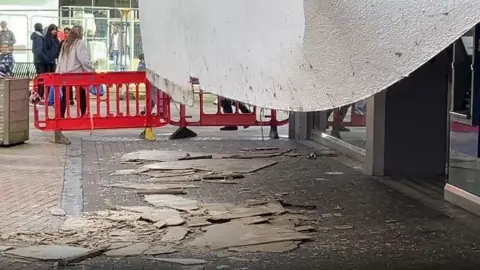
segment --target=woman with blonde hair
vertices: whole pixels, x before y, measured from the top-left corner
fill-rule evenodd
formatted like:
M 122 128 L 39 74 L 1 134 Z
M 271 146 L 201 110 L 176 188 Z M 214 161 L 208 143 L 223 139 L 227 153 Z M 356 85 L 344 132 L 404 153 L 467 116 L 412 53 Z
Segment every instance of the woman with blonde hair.
M 73 26 L 68 36 L 62 44 L 56 70 L 57 73 L 76 73 L 95 72 L 95 71 L 91 63 L 89 53 L 86 44 L 83 40 L 83 28 L 80 26 Z M 87 100 L 88 90 L 83 87 L 78 87 L 77 90 L 79 93 L 79 104 L 82 117 L 85 115 L 87 107 Z M 61 92 L 62 90 L 61 103 L 61 117 L 64 118 L 67 106 L 66 95 L 67 97 L 67 91 L 66 87 L 62 87 Z M 55 142 L 68 144 L 71 142 L 59 132 L 55 134 Z M 70 97 L 71 100 L 74 97 Z

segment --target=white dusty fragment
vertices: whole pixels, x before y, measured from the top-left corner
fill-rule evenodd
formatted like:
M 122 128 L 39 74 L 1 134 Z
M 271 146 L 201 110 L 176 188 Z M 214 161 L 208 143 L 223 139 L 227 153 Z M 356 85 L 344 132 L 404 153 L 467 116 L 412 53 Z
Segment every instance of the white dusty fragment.
M 60 208 L 50 208 L 50 213 L 54 216 L 65 216 L 66 214 L 65 210 Z
M 118 207 L 121 209 L 129 211 L 140 214 L 140 218 L 152 222 L 152 223 L 165 222 L 167 226 L 176 226 L 184 224 L 185 220 L 180 216 L 180 212 L 176 210 L 172 209 L 157 209 L 152 207 L 146 206 L 135 206 L 131 207 Z
M 230 251 L 239 252 L 247 252 L 252 253 L 256 252 L 275 253 L 279 253 L 291 251 L 299 247 L 297 246 L 302 242 L 298 241 L 285 241 L 281 242 L 278 242 L 265 244 L 253 245 L 238 247 L 229 248 L 228 250 Z
M 202 227 L 211 225 L 212 223 L 205 219 L 206 218 L 196 217 L 191 217 L 189 218 L 188 219 L 188 227 L 193 228 L 198 227 Z
M 343 172 L 336 171 L 333 171 L 329 172 L 325 172 L 325 175 L 343 175 Z
M 269 217 L 255 216 L 253 217 L 249 217 L 238 219 L 238 222 L 240 222 L 246 225 L 250 225 L 257 224 L 265 223 L 269 221 Z
M 203 207 L 208 216 L 208 220 L 221 221 L 226 221 L 230 220 L 255 216 L 263 216 L 267 215 L 280 214 L 286 212 L 279 202 L 268 202 L 264 203 L 255 205 L 249 207 L 247 206 L 240 206 L 228 204 L 210 204 Z
M 197 174 L 198 173 L 194 170 L 189 169 L 187 170 L 177 170 L 157 171 L 148 171 L 141 174 L 143 174 L 154 178 L 158 178 L 166 180 L 170 180 L 164 178 L 175 178 L 183 176 L 189 176 Z
M 267 224 L 251 225 L 245 225 L 239 222 L 227 222 L 229 223 L 218 224 L 206 227 L 206 233 L 196 238 L 192 241 L 186 244 L 189 247 L 200 248 L 214 250 L 228 248 L 271 243 L 287 241 L 299 241 L 312 239 L 311 237 L 302 233 L 290 229 L 285 227 L 278 227 Z
M 0 252 L 3 252 L 8 251 L 14 249 L 14 247 L 12 246 L 6 246 L 0 245 Z
M 188 231 L 186 228 L 182 227 L 170 227 L 172 228 L 168 228 L 166 234 L 162 237 L 161 241 L 164 242 L 174 242 L 183 240 L 188 233 Z
M 201 259 L 180 258 L 149 258 L 149 259 L 166 262 L 179 264 L 184 265 L 195 265 L 206 264 L 208 261 Z
M 162 220 L 162 221 L 155 222 L 154 225 L 156 228 L 161 229 L 166 227 L 167 226 L 167 222 Z
M 252 173 L 259 170 L 273 165 L 277 163 L 277 161 L 271 160 L 263 160 L 241 159 L 199 159 L 197 160 L 190 160 L 169 162 L 155 163 L 142 166 L 140 170 L 185 170 L 192 169 L 206 171 L 222 172 L 237 173 Z
M 110 172 L 110 176 L 128 175 L 132 175 L 137 173 L 137 170 L 135 169 L 123 169 L 121 170 L 116 170 L 115 172 L 111 173 Z
M 340 230 L 347 230 L 352 229 L 355 227 L 352 225 L 346 224 L 348 225 L 339 225 L 333 226 L 335 229 Z
M 45 261 L 52 260 L 59 260 L 64 259 L 82 254 L 91 250 L 86 248 L 68 246 L 54 245 L 39 245 L 37 246 L 33 246 L 13 249 L 5 252 L 6 254 L 20 257 L 27 258 L 36 259 Z
M 116 257 L 137 256 L 142 254 L 143 252 L 149 248 L 150 244 L 146 243 L 136 243 L 125 247 L 113 250 L 107 251 L 104 255 L 115 257 Z
M 164 245 L 160 246 L 152 246 L 147 249 L 143 254 L 144 255 L 155 255 L 170 254 L 178 252 L 176 249 L 169 245 Z
M 305 226 L 301 226 L 295 227 L 295 230 L 301 232 L 312 232 L 317 230 L 312 226 L 308 225 L 303 225 Z
M 131 242 L 114 242 L 110 243 L 109 250 L 113 250 L 123 248 L 127 246 L 129 246 L 133 244 L 133 242 L 129 241 Z
M 106 185 L 104 186 L 111 187 L 122 188 L 126 189 L 147 190 L 161 190 L 178 189 L 197 188 L 199 187 L 195 185 L 177 184 L 164 184 L 144 183 L 130 183 L 126 184 L 116 184 Z
M 224 155 L 213 155 L 208 153 L 196 152 L 169 151 L 153 150 L 143 150 L 124 154 L 120 159 L 125 162 L 128 161 L 157 161 L 161 162 L 176 161 L 186 157 L 195 159 L 196 158 L 204 157 L 210 155 L 214 158 L 220 158 Z
M 145 195 L 145 199 L 148 203 L 157 207 L 167 207 L 173 209 L 184 211 L 191 211 L 199 209 L 198 205 L 196 200 L 193 200 L 173 195 L 164 194 L 160 195 Z

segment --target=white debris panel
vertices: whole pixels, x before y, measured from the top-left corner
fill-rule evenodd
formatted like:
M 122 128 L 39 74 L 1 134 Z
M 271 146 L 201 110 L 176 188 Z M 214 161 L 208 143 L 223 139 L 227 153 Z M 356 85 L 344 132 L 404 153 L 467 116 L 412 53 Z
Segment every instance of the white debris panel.
M 407 76 L 441 51 L 480 21 L 479 0 L 446 0 L 442 1 L 422 0 L 407 1 L 383 0 L 227 0 L 141 0 L 140 5 L 141 31 L 149 79 L 158 87 L 166 91 L 176 101 L 192 106 L 194 97 L 189 81 L 190 76 L 199 78 L 202 89 L 216 94 L 262 107 L 294 111 L 310 111 L 323 110 L 351 103 L 375 94 Z

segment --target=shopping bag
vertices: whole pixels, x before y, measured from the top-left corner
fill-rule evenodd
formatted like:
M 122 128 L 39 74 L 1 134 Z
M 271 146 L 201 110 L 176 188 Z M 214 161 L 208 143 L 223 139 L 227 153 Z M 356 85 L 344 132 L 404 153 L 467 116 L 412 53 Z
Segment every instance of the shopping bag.
M 103 85 L 99 85 L 95 86 L 94 85 L 90 85 L 89 90 L 89 92 L 93 95 L 97 95 L 97 91 L 99 96 L 103 96 L 105 91 Z
M 55 102 L 55 90 L 54 86 L 50 86 L 49 88 L 48 99 L 48 104 L 49 106 L 53 106 Z M 60 92 L 59 90 L 60 94 L 60 100 L 61 100 L 63 95 L 61 90 Z

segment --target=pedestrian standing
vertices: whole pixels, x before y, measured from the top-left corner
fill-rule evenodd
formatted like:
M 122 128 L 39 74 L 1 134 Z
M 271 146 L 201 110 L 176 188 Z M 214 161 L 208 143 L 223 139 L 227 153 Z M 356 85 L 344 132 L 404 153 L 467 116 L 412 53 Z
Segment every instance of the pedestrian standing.
M 88 50 L 86 44 L 83 39 L 83 28 L 80 26 L 74 26 L 71 30 L 69 35 L 62 45 L 57 65 L 56 72 L 59 73 L 76 73 L 95 72 L 94 68 L 91 62 Z M 81 116 L 85 116 L 87 109 L 87 98 L 88 90 L 83 87 L 78 87 L 77 89 L 78 93 Z M 61 98 L 61 117 L 65 119 L 65 114 L 67 106 L 67 90 L 66 86 L 61 88 L 62 93 Z M 70 141 L 60 132 L 55 132 L 55 143 L 70 144 Z
M 12 31 L 8 29 L 6 21 L 2 21 L 1 23 L 0 21 L 0 45 L 4 45 L 4 44 L 8 45 L 10 51 L 13 51 L 13 47 L 16 42 L 15 36 L 13 32 Z
M 39 75 L 47 72 L 47 63 L 51 62 L 47 57 L 45 53 L 44 37 L 43 32 L 43 27 L 41 23 L 36 23 L 34 26 L 34 31 L 31 35 L 32 47 L 32 51 L 34 60 L 34 64 L 36 71 L 37 75 Z M 38 86 L 38 93 L 41 99 L 42 103 L 45 99 L 44 93 L 45 93 L 43 84 Z
M 124 38 L 123 35 L 116 24 L 115 26 L 114 24 L 112 33 L 110 36 L 110 42 L 109 51 L 114 64 L 114 71 L 119 71 L 123 68 L 121 63 L 122 59 L 122 55 L 126 53 L 126 43 Z
M 55 72 L 56 68 L 56 63 L 59 56 L 60 50 L 60 41 L 58 37 L 58 29 L 56 25 L 52 24 L 48 26 L 46 35 L 44 37 L 44 44 L 45 54 L 47 58 L 47 60 L 45 64 L 45 68 L 47 73 L 51 73 Z

